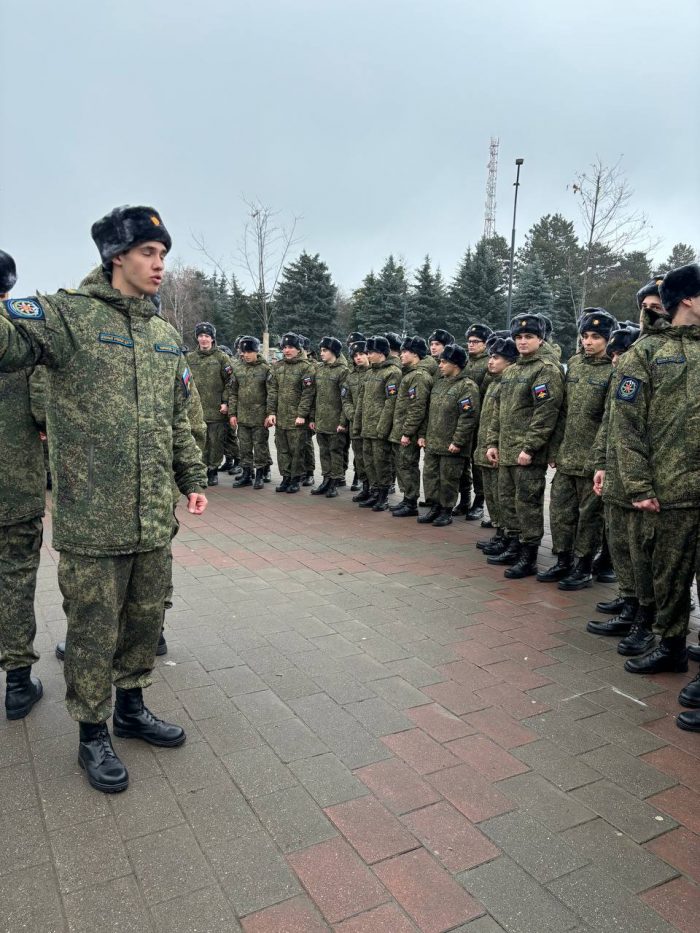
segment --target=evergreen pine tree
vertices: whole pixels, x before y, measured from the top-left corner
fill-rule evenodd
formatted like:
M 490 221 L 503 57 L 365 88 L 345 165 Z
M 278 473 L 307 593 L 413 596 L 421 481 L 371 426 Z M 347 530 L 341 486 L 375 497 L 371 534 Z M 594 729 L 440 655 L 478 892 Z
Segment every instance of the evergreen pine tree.
M 385 333 L 390 330 L 401 331 L 408 312 L 408 289 L 405 266 L 390 254 L 378 276 L 372 271 L 365 278 L 361 287 L 353 293 L 356 327 L 367 336 Z
M 680 242 L 673 246 L 671 252 L 664 263 L 659 267 L 657 271 L 664 274 L 669 271 L 684 265 L 691 264 L 698 261 L 698 255 L 691 245 Z
M 426 337 L 435 329 L 444 327 L 448 311 L 448 300 L 441 272 L 439 268 L 433 273 L 430 256 L 426 255 L 424 262 L 416 273 L 409 300 L 409 330 Z
M 522 265 L 518 271 L 517 283 L 512 295 L 512 312 L 513 316 L 533 311 L 542 312 L 551 318 L 553 307 L 553 294 L 539 258 L 535 255 L 527 264 Z
M 467 318 L 470 301 L 469 297 L 472 286 L 472 276 L 473 254 L 470 246 L 468 247 L 458 267 L 448 290 L 448 301 L 445 319 L 441 325 L 457 337 L 459 331 L 467 329 L 463 326 Z
M 275 329 L 282 333 L 289 330 L 302 333 L 311 339 L 312 344 L 316 344 L 322 337 L 333 333 L 337 290 L 327 266 L 319 257 L 319 253 L 312 255 L 304 251 L 295 261 L 291 262 L 284 268 L 275 296 Z
M 474 323 L 482 323 L 496 329 L 506 326 L 505 318 L 506 312 L 502 265 L 487 239 L 481 238 L 475 246 L 470 265 L 464 307 L 464 316 L 459 323 L 455 322 L 455 336 L 457 341 L 461 343 L 467 327 Z

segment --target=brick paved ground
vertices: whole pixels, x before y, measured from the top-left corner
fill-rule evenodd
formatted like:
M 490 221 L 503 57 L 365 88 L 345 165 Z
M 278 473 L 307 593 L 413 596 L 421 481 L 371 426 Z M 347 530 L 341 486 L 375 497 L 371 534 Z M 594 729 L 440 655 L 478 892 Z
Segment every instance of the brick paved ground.
M 347 490 L 335 501 L 229 488 L 229 482 L 214 492 L 204 520 L 184 519 L 176 547 L 176 600 L 166 625 L 170 654 L 160 661 L 148 700 L 153 709 L 186 726 L 189 741 L 180 749 L 155 751 L 138 743 L 114 742 L 131 772 L 131 788 L 111 798 L 90 790 L 76 764 L 76 728 L 64 711 L 62 673 L 51 649 L 65 631 L 53 552 L 44 549 L 38 599 L 45 698 L 24 722 L 0 724 L 0 930 L 197 933 L 318 933 L 441 933 L 520 933 L 696 931 L 700 907 L 700 737 L 675 728 L 676 693 L 689 677 L 671 675 L 645 679 L 625 674 L 613 644 L 583 631 L 594 601 L 614 591 L 606 586 L 571 595 L 533 581 L 509 582 L 478 555 L 473 543 L 483 532 L 462 520 L 442 531 L 356 509 Z

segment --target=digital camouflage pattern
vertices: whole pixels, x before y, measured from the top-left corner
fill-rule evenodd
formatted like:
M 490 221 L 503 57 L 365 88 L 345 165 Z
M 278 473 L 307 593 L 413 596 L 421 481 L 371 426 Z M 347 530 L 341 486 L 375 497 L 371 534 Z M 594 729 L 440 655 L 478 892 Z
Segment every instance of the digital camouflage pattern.
M 189 386 L 190 390 L 190 394 L 187 406 L 187 416 L 191 431 L 195 441 L 200 451 L 203 452 L 206 444 L 206 435 L 207 429 L 200 397 L 195 381 L 192 379 Z
M 434 379 L 438 378 L 439 374 L 439 369 L 438 360 L 431 355 L 428 355 L 420 361 L 418 365 L 419 368 L 423 369 Z
M 594 493 L 591 475 L 583 476 L 569 474 L 557 469 L 551 486 L 550 505 L 550 522 L 552 537 L 552 549 L 555 554 L 572 553 L 579 557 L 593 556 L 601 546 L 604 520 L 602 499 Z
M 420 492 L 420 456 L 421 450 L 414 441 L 407 446 L 392 442 L 391 446 L 393 457 L 393 466 L 399 488 L 406 499 L 418 499 Z
M 488 431 L 495 412 L 497 396 L 500 390 L 501 374 L 491 375 L 483 397 L 476 440 L 474 447 L 472 461 L 482 484 L 482 488 L 490 519 L 498 527 L 502 527 L 499 519 L 498 496 L 498 468 L 489 463 L 486 458 L 487 440 Z M 465 482 L 466 477 L 463 473 L 461 489 L 468 493 L 470 487 Z
M 428 503 L 438 505 L 446 509 L 452 509 L 457 502 L 464 463 L 463 457 L 457 454 L 441 454 L 426 448 L 424 453 L 423 480 L 425 499 Z
M 498 469 L 492 469 L 488 470 L 480 468 L 483 487 L 483 492 L 489 516 L 494 526 L 501 529 L 503 526 L 499 504 L 498 487 Z
M 649 606 L 654 603 L 654 597 L 651 558 L 651 539 L 646 530 L 648 519 L 645 513 L 629 507 L 622 507 L 613 503 L 606 503 L 604 507 L 606 532 L 607 539 L 613 565 L 617 577 L 619 594 L 624 597 L 636 597 L 642 605 Z
M 480 397 L 477 385 L 462 370 L 452 377 L 438 377 L 433 384 L 429 405 L 427 425 L 425 436 L 426 450 L 439 455 L 455 456 L 461 458 L 470 455 L 480 410 Z M 450 454 L 448 449 L 451 443 L 460 448 L 459 454 Z
M 304 357 L 298 356 L 292 359 L 283 359 L 270 368 L 268 376 L 267 414 L 276 416 L 277 427 L 286 430 L 294 429 L 296 417 L 308 419 L 314 405 L 316 368 L 313 363 Z
M 36 635 L 36 624 L 34 606 L 37 573 L 39 565 L 42 540 L 42 520 L 39 515 L 26 520 L 0 526 L 0 591 L 2 595 L 2 606 L 0 610 L 0 667 L 6 671 L 33 665 L 40 659 L 34 648 L 34 639 Z
M 362 438 L 355 431 L 354 425 L 355 413 L 360 401 L 362 381 L 369 369 L 359 367 L 354 364 L 346 370 L 344 382 L 341 388 L 341 399 L 343 411 L 343 418 L 341 422 L 348 430 L 350 437 L 353 454 L 353 465 L 359 481 L 364 482 L 367 478 L 364 462 L 363 445 Z
M 316 393 L 314 401 L 314 407 L 309 420 L 315 424 L 315 430 L 317 434 L 335 435 L 338 427 L 344 425 L 342 389 L 346 382 L 347 368 L 347 363 L 342 356 L 333 361 L 319 365 L 316 370 Z
M 612 363 L 608 358 L 594 359 L 578 354 L 569 359 L 564 386 L 564 396 L 555 429 L 550 442 L 549 461 L 556 461 L 557 469 L 572 476 L 592 476 L 590 454 L 603 419 L 608 389 L 612 373 Z
M 390 358 L 376 364 L 371 364 L 362 381 L 361 401 L 355 410 L 353 429 L 356 435 L 360 435 L 365 439 L 379 439 L 387 441 L 391 432 L 395 407 L 401 378 L 401 370 L 395 364 L 394 360 Z
M 241 466 L 251 468 L 265 468 L 271 463 L 269 447 L 269 430 L 261 425 L 252 426 L 240 424 L 239 428 L 240 454 Z
M 498 508 L 501 524 L 509 537 L 516 537 L 524 544 L 535 545 L 540 543 L 544 533 L 544 496 L 546 481 L 546 467 L 537 465 L 527 467 L 499 465 L 498 474 Z
M 172 525 L 171 469 L 175 474 L 178 487 L 184 495 L 202 490 L 206 483 L 206 474 L 186 416 L 190 374 L 179 348 L 179 335 L 157 312 L 151 300 L 129 297 L 112 288 L 101 267 L 85 279 L 77 291 L 0 303 L 0 371 L 17 371 L 39 363 L 47 366 L 50 403 L 46 416 L 53 480 L 53 543 L 57 550 L 95 556 L 126 554 L 153 550 L 169 544 Z
M 700 508 L 663 509 L 660 513 L 647 513 L 643 524 L 645 551 L 651 555 L 651 573 L 657 611 L 653 630 L 664 639 L 688 635 L 691 599 L 690 594 L 694 581 L 700 580 Z
M 476 354 L 468 354 L 467 362 L 464 368 L 466 375 L 474 381 L 479 388 L 480 396 L 483 400 L 484 396 L 492 377 L 488 372 L 488 367 L 489 353 L 486 349 Z
M 189 352 L 186 357 L 187 363 L 197 384 L 203 408 L 204 418 L 207 423 L 227 422 L 228 416 L 220 411 L 220 407 L 228 401 L 228 385 L 233 372 L 232 360 L 225 352 L 214 346 L 208 350 L 197 348 Z
M 44 515 L 45 489 L 46 484 L 43 449 L 38 430 L 44 427 L 39 419 L 46 415 L 37 413 L 37 381 L 32 379 L 32 369 L 23 369 L 17 372 L 0 372 L 0 448 L 2 452 L 2 469 L 0 473 L 0 527 Z M 41 372 L 43 368 L 39 367 L 34 372 Z
M 345 477 L 345 464 L 344 460 L 345 448 L 345 435 L 337 432 L 333 434 L 327 433 L 317 433 L 317 439 L 322 476 L 342 481 Z
M 414 444 L 419 436 L 424 436 L 427 423 L 427 416 L 433 379 L 418 363 L 402 367 L 402 376 L 398 387 L 392 425 L 389 440 L 393 443 L 399 443 L 402 436 L 408 436 Z
M 259 353 L 254 362 L 248 363 L 241 361 L 234 364 L 232 377 L 229 382 L 227 400 L 229 415 L 237 417 L 239 425 L 260 426 L 264 423 L 267 412 L 268 379 L 271 369 L 270 365 Z

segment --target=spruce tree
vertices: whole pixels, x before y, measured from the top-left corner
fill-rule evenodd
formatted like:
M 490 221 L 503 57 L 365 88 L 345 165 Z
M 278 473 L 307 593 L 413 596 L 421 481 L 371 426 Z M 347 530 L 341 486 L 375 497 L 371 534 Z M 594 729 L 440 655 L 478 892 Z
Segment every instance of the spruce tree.
M 698 261 L 698 255 L 691 245 L 680 242 L 675 244 L 665 262 L 661 264 L 657 271 L 661 273 L 665 273 L 681 266 L 691 264 Z
M 327 266 L 319 257 L 319 254 L 311 255 L 305 251 L 297 259 L 285 266 L 275 295 L 274 306 L 275 329 L 281 333 L 288 331 L 300 332 L 311 339 L 312 344 L 316 344 L 323 336 L 333 334 L 337 290 Z
M 462 341 L 467 327 L 474 323 L 483 323 L 495 330 L 506 326 L 505 318 L 506 310 L 502 265 L 488 240 L 481 238 L 474 249 L 468 272 L 468 280 L 463 308 L 464 316 L 459 323 L 455 322 L 455 336 L 458 342 Z
M 430 256 L 426 255 L 423 265 L 417 270 L 409 301 L 409 332 L 427 337 L 435 329 L 444 327 L 448 309 L 447 306 L 448 300 L 440 269 L 433 272 Z
M 405 266 L 390 254 L 378 276 L 372 271 L 365 278 L 361 287 L 353 293 L 354 316 L 357 328 L 368 337 L 377 334 L 383 334 L 391 330 L 399 332 L 403 329 L 403 323 L 408 311 L 408 289 Z
M 535 255 L 527 264 L 522 265 L 518 271 L 517 283 L 512 295 L 512 312 L 513 316 L 533 311 L 545 313 L 551 319 L 553 308 L 553 298 L 552 291 L 539 258 Z

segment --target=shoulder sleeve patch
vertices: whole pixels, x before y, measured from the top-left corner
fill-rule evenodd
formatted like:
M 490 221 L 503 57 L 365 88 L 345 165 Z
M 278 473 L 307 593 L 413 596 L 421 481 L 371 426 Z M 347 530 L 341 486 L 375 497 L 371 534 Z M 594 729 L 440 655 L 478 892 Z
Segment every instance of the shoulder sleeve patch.
M 622 401 L 629 402 L 633 402 L 638 394 L 641 384 L 639 380 L 633 377 L 623 376 L 619 384 L 616 394 L 616 398 Z
M 223 371 L 226 377 L 229 379 L 233 372 L 233 370 L 232 366 L 228 364 L 224 366 Z
M 18 320 L 41 321 L 45 320 L 45 313 L 43 308 L 39 302 L 33 298 L 23 298 L 19 299 L 10 299 L 4 302 L 8 314 L 11 319 Z
M 409 386 L 407 394 L 409 399 L 414 400 L 417 398 L 417 387 L 413 386 Z
M 189 398 L 191 390 L 190 391 L 191 373 L 187 365 L 184 369 L 181 377 L 185 395 L 186 398 Z
M 398 390 L 398 385 L 395 383 L 389 383 L 386 387 L 386 397 L 392 397 L 396 395 Z
M 303 377 L 303 383 L 304 387 L 309 387 L 313 385 L 314 381 L 314 379 L 312 375 L 307 375 Z
M 341 388 L 340 392 L 341 398 L 343 398 L 347 397 L 348 393 L 348 387 L 344 384 Z
M 545 382 L 534 386 L 532 389 L 532 393 L 535 401 L 543 401 L 551 397 L 549 386 L 549 384 Z
M 460 399 L 458 403 L 459 407 L 462 412 L 472 412 L 474 408 L 472 399 L 469 395 Z
M 130 348 L 134 346 L 133 340 L 127 335 L 121 335 L 104 332 L 100 332 L 98 335 L 98 342 Z
M 179 356 L 181 352 L 179 347 L 175 345 L 168 344 L 156 343 L 154 346 L 155 351 L 161 353 L 166 353 L 174 355 Z

